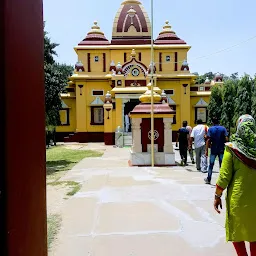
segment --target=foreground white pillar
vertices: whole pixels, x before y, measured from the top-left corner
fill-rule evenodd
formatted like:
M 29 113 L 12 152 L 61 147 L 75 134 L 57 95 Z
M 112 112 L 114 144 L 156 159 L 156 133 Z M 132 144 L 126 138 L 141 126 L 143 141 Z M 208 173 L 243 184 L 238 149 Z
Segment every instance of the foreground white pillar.
M 172 126 L 173 118 L 165 118 L 163 119 L 164 125 L 164 153 L 174 153 L 173 149 L 172 138 Z
M 132 148 L 132 152 L 140 153 L 142 152 L 141 135 L 141 125 L 142 119 L 140 118 L 132 118 Z

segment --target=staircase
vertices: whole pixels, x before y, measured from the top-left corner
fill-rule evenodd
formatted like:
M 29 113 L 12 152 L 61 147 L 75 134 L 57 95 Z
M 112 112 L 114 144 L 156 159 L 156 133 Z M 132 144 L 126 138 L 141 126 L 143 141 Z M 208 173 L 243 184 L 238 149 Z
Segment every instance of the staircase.
M 131 146 L 132 144 L 132 133 L 131 132 L 129 133 L 124 133 L 124 146 Z

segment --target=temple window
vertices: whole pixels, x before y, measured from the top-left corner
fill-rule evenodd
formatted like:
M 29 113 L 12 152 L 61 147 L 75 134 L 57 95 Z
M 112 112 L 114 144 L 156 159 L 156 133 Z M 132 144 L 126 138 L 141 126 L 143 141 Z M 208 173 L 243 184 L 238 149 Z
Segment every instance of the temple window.
M 207 123 L 208 114 L 207 107 L 195 107 L 195 124 L 197 120 L 201 119 L 203 123 Z
M 168 54 L 166 57 L 166 62 L 170 62 L 171 60 L 171 58 Z
M 99 62 L 99 56 L 95 56 L 94 59 L 95 62 Z
M 174 90 L 172 89 L 168 89 L 164 90 L 167 95 L 169 96 L 173 96 L 174 94 Z
M 95 96 L 104 96 L 104 90 L 92 90 L 92 95 Z
M 70 113 L 69 109 L 61 109 L 60 112 L 60 121 L 62 126 L 69 126 L 70 124 L 70 122 L 69 111 Z
M 204 86 L 200 86 L 199 89 L 199 91 L 204 91 L 205 90 Z
M 91 107 L 91 125 L 103 125 L 104 123 L 104 108 L 102 107 Z

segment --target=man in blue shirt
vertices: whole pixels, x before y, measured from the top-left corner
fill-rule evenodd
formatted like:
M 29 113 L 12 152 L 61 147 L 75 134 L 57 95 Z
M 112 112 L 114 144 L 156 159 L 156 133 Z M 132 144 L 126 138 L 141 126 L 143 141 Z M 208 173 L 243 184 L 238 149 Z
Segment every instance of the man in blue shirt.
M 217 118 L 213 118 L 212 123 L 213 121 L 213 126 L 209 128 L 207 135 L 206 151 L 204 155 L 208 156 L 208 151 L 209 147 L 211 148 L 210 161 L 209 167 L 208 170 L 208 177 L 204 179 L 204 180 L 206 184 L 210 184 L 211 182 L 212 174 L 215 160 L 218 155 L 219 162 L 220 168 L 221 166 L 224 153 L 225 145 L 225 144 L 228 140 L 228 134 L 226 128 L 222 126 L 219 124 L 219 120 Z
M 185 127 L 187 127 L 187 121 L 183 121 L 183 125 L 182 128 L 179 129 L 177 138 L 176 143 L 176 145 L 178 141 L 179 143 L 179 147 L 181 159 L 181 165 L 187 165 L 187 152 L 188 148 L 189 130 Z

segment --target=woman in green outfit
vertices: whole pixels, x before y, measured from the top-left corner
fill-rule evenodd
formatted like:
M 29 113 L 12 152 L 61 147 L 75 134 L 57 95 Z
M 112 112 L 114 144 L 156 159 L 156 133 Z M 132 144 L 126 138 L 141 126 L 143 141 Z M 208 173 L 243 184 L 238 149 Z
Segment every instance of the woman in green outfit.
M 230 139 L 230 143 L 227 142 L 220 174 L 216 186 L 216 191 L 214 205 L 215 210 L 220 213 L 219 206 L 222 210 L 222 203 L 221 199 L 222 193 L 227 187 L 226 206 L 227 210 L 226 219 L 226 237 L 227 241 L 232 241 L 239 256 L 247 256 L 245 241 L 250 242 L 251 255 L 256 256 L 256 127 L 255 120 L 249 115 L 242 115 L 237 122 L 237 131 Z

